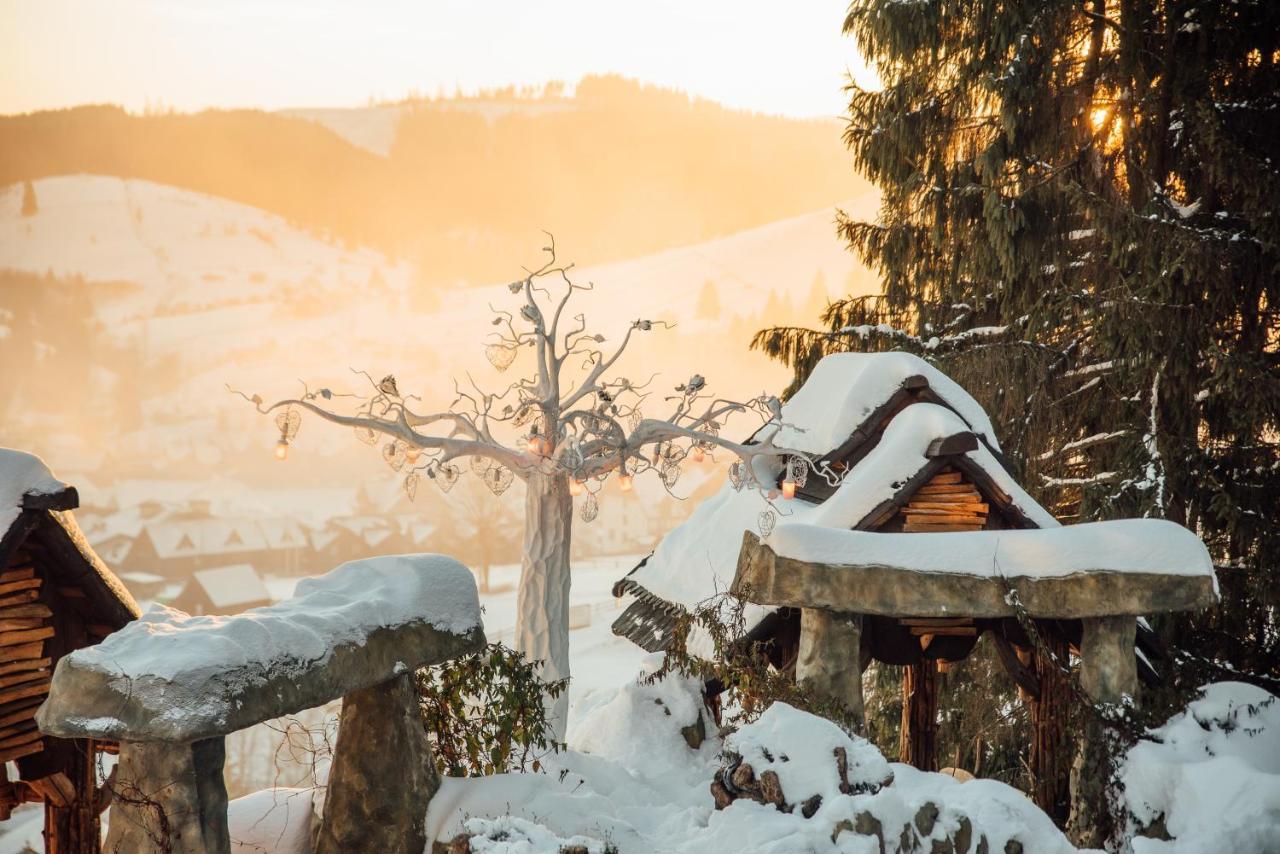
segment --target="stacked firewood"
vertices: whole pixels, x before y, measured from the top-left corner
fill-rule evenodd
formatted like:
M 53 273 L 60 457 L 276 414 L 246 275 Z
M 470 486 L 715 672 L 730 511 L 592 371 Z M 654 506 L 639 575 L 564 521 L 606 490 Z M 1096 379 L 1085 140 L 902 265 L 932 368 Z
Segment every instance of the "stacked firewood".
M 986 524 L 990 507 L 983 499 L 976 486 L 966 481 L 960 471 L 944 470 L 919 489 L 901 510 L 904 531 L 922 533 L 972 531 L 982 530 Z
M 49 692 L 52 659 L 46 653 L 45 644 L 56 632 L 50 622 L 52 610 L 40 600 L 42 580 L 26 551 L 19 550 L 11 559 L 10 564 L 0 575 L 0 763 L 9 762 L 44 750 L 43 738 L 36 726 L 34 714 Z

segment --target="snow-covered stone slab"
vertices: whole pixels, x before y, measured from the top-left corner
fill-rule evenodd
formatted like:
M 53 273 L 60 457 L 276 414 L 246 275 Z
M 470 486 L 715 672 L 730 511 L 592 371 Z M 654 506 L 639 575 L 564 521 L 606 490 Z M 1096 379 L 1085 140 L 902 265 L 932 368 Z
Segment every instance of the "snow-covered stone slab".
M 481 648 L 485 642 L 476 587 L 471 572 L 457 560 L 436 554 L 381 557 L 347 563 L 319 578 L 302 580 L 293 599 L 233 616 L 192 616 L 156 605 L 141 618 L 99 644 L 66 656 L 56 665 L 50 697 L 36 716 L 42 732 L 66 738 L 99 738 L 133 742 L 188 742 L 220 736 L 266 720 L 311 708 L 410 672 Z
M 751 532 L 744 535 L 733 589 L 750 592 L 751 602 L 890 616 L 1007 617 L 1015 614 L 1006 594 L 1011 586 L 1031 615 L 1048 618 L 1098 617 L 1196 609 L 1212 604 L 1217 598 L 1216 579 L 1208 550 L 1194 533 L 1174 523 L 1155 519 L 1130 519 L 1042 529 L 900 534 L 842 530 L 802 523 L 780 524 L 764 544 Z

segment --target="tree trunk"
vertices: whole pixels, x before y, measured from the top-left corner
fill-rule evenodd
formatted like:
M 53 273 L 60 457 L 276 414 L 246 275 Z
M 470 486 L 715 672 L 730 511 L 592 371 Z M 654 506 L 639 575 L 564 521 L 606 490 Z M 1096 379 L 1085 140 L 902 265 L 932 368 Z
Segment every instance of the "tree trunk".
M 900 761 L 924 771 L 937 771 L 935 747 L 937 712 L 937 667 L 934 660 L 922 658 L 919 664 L 905 666 L 903 670 L 903 707 L 900 737 Z
M 566 478 L 534 474 L 526 482 L 525 519 L 521 577 L 518 585 L 515 636 L 516 649 L 531 659 L 544 662 L 542 677 L 549 681 L 564 679 L 570 676 L 568 618 L 570 587 L 570 554 L 573 506 Z M 552 735 L 558 740 L 563 740 L 567 721 L 568 694 L 566 690 L 548 709 Z

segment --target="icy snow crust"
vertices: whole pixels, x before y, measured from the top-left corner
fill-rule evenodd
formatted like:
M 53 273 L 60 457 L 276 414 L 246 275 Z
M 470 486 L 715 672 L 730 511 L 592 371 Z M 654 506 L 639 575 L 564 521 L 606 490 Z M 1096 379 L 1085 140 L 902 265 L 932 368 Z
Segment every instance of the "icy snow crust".
M 914 572 L 951 573 L 988 577 L 1059 577 L 1094 571 L 1214 577 L 1211 558 L 1198 536 L 1174 522 L 1158 519 L 1126 519 L 1044 529 L 941 533 L 881 533 L 825 528 L 803 523 L 780 524 L 767 542 L 777 555 L 813 563 L 882 566 Z
M 783 526 L 801 524 L 844 530 L 856 525 L 881 503 L 891 498 L 929 461 L 924 455 L 931 441 L 971 429 L 955 412 L 940 406 L 922 403 L 907 407 L 888 424 L 879 443 L 848 473 L 835 493 L 819 506 L 800 499 L 770 501 L 757 489 L 746 487 L 737 492 L 727 482 L 716 495 L 700 504 L 688 520 L 665 536 L 647 562 L 629 577 L 655 596 L 691 610 L 718 594 L 727 591 L 735 575 L 744 530 L 757 530 L 759 513 L 772 508 L 779 516 L 779 526 L 769 541 L 774 542 Z M 1019 486 L 988 450 L 981 446 L 965 455 L 984 470 L 1006 492 L 1021 511 L 1042 528 L 1057 528 L 1060 524 Z M 759 472 L 761 481 L 767 483 L 778 475 L 776 468 Z
M 920 357 L 904 352 L 882 353 L 844 353 L 828 355 L 817 364 L 805 384 L 783 407 L 782 418 L 784 425 L 775 438 L 776 446 L 822 455 L 841 445 L 876 408 L 888 401 L 908 377 L 919 375 L 926 377 L 932 390 L 957 411 L 967 426 L 963 428 L 982 435 L 994 448 L 999 449 L 993 427 L 985 411 L 962 387 Z
M 1171 841 L 1135 837 L 1132 841 L 1133 854 L 1188 854 L 1211 851 L 1261 853 L 1280 851 L 1280 699 L 1259 688 L 1236 681 L 1206 685 L 1201 697 L 1150 734 L 1152 741 L 1142 741 L 1130 750 L 1120 771 L 1124 799 L 1140 830 L 1162 818 Z
M 69 667 L 105 673 L 123 696 L 134 686 L 150 685 L 161 692 L 165 713 L 174 719 L 221 719 L 247 688 L 271 679 L 298 677 L 329 660 L 339 645 L 362 645 L 374 630 L 425 623 L 440 631 L 462 635 L 482 624 L 474 578 L 468 569 L 451 557 L 436 555 L 384 556 L 345 563 L 324 576 L 300 580 L 294 599 L 231 616 L 193 616 L 156 603 L 139 619 L 95 645 L 68 655 Z M 109 717 L 70 721 L 85 731 L 110 732 L 118 728 Z
M 52 494 L 64 491 L 69 487 L 54 477 L 50 470 L 40 458 L 25 452 L 0 447 L 0 536 L 6 533 L 21 513 L 23 496 L 29 494 Z

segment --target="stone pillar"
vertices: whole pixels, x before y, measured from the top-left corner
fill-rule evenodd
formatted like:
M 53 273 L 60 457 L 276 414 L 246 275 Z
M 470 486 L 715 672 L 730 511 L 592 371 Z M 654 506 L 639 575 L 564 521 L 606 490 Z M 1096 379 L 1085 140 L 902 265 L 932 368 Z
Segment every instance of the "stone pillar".
M 323 817 L 315 849 L 316 854 L 342 854 L 355 851 L 369 851 L 381 854 L 419 854 L 427 845 L 425 823 L 427 808 L 440 783 L 419 710 L 412 674 L 405 674 L 384 683 L 344 696 L 340 725 L 330 773 Z
M 1126 696 L 1134 699 L 1138 686 L 1135 651 L 1136 618 L 1129 615 L 1083 619 L 1083 633 L 1080 654 L 1080 685 L 1095 704 L 1119 704 Z M 1071 773 L 1071 807 L 1067 830 L 1070 840 L 1079 847 L 1102 848 L 1112 831 L 1106 804 L 1113 770 L 1110 766 L 1108 744 L 1111 734 L 1095 714 L 1088 712 Z
M 1118 703 L 1124 696 L 1135 697 L 1138 685 L 1135 648 L 1137 625 L 1135 616 L 1110 616 L 1083 620 L 1083 635 L 1080 652 L 1081 664 L 1080 680 L 1082 689 L 1097 703 Z
M 188 744 L 122 742 L 112 794 L 110 823 L 104 850 L 148 854 L 179 852 L 186 854 L 229 854 L 230 848 L 227 820 L 227 795 L 223 778 L 225 750 L 223 737 L 216 737 Z
M 864 703 L 862 689 L 861 654 L 862 617 L 858 614 L 831 612 L 823 609 L 805 608 L 801 610 L 801 627 L 796 672 L 797 682 L 809 687 L 817 696 L 844 704 L 860 727 L 864 719 Z

